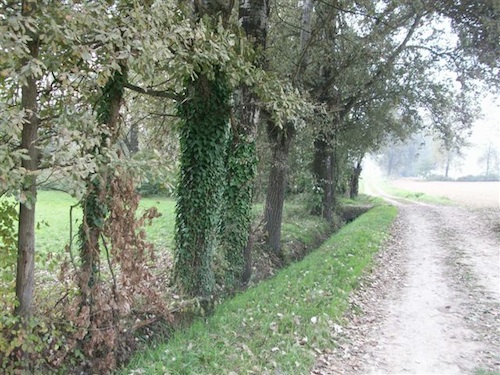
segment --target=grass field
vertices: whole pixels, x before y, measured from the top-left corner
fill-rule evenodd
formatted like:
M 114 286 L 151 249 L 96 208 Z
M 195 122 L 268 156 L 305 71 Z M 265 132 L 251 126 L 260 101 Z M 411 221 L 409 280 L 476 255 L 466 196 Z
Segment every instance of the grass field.
M 36 209 L 36 248 L 37 264 L 43 267 L 48 256 L 63 254 L 72 234 L 73 238 L 73 246 L 76 246 L 75 237 L 82 219 L 82 211 L 76 200 L 66 193 L 55 191 L 39 191 Z M 155 206 L 162 216 L 154 220 L 152 225 L 145 228 L 148 240 L 154 244 L 157 252 L 168 251 L 173 249 L 175 218 L 175 200 L 171 198 L 158 197 L 142 198 L 139 207 L 139 213 L 148 208 Z M 283 242 L 299 241 L 308 246 L 313 244 L 314 240 L 329 230 L 326 224 L 319 218 L 305 214 L 300 202 L 292 202 L 285 205 L 283 232 Z M 253 214 L 257 219 L 262 213 L 264 204 L 255 204 L 253 208 Z M 72 219 L 70 221 L 70 210 Z
M 71 207 L 77 204 L 76 200 L 69 195 L 62 192 L 54 191 L 39 191 L 36 209 L 36 219 L 37 223 L 36 236 L 36 247 L 38 256 L 42 258 L 49 253 L 56 254 L 63 253 L 66 245 L 69 243 L 71 230 L 70 219 L 70 215 Z M 175 201 L 168 198 L 143 198 L 140 203 L 140 211 L 155 206 L 156 206 L 162 216 L 154 221 L 153 225 L 145 228 L 149 239 L 158 249 L 171 248 L 173 240 L 174 225 L 175 217 Z M 80 207 L 76 206 L 72 210 L 72 233 L 74 237 L 77 234 L 81 219 L 82 212 Z
M 389 183 L 392 187 L 416 193 L 425 194 L 438 197 L 444 197 L 458 203 L 473 207 L 492 208 L 500 208 L 500 182 L 468 182 L 446 181 L 427 181 L 411 179 L 390 180 Z

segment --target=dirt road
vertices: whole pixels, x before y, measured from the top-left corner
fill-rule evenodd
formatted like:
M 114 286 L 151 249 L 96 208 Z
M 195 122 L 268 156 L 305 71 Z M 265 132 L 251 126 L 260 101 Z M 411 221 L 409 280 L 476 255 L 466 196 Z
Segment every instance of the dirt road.
M 333 340 L 338 346 L 320 357 L 312 374 L 492 374 L 500 372 L 500 255 L 499 214 L 498 209 L 471 210 L 452 206 L 439 206 L 399 200 L 387 197 L 399 206 L 400 214 L 391 239 L 386 249 L 379 254 L 377 265 L 360 290 L 351 299 L 352 312 L 348 319 L 346 328 L 332 332 Z

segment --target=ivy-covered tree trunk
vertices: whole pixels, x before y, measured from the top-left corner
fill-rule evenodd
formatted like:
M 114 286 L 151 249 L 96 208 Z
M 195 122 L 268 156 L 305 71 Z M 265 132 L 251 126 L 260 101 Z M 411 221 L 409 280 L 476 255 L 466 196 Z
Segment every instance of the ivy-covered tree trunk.
M 256 152 L 256 138 L 260 112 L 255 94 L 244 84 L 236 93 L 235 99 L 240 109 L 235 113 L 236 117 L 232 127 L 232 135 L 228 149 L 227 163 L 228 183 L 225 194 L 225 203 L 223 239 L 227 266 L 225 281 L 231 288 L 247 282 L 251 275 L 251 261 L 252 239 L 250 238 L 253 185 L 256 172 L 257 157 Z M 246 34 L 252 41 L 255 48 L 265 50 L 267 38 L 267 28 L 269 13 L 269 5 L 267 0 L 240 1 L 239 16 Z M 265 66 L 265 57 L 262 53 L 257 59 L 255 63 L 261 66 Z
M 253 181 L 256 174 L 256 148 L 255 127 L 246 127 L 242 122 L 233 130 L 232 139 L 228 148 L 227 167 L 228 181 L 224 196 L 225 206 L 222 240 L 224 248 L 227 267 L 225 282 L 228 287 L 235 288 L 247 282 L 251 275 L 251 246 L 250 239 Z
M 26 201 L 20 204 L 18 234 L 18 252 L 16 282 L 16 296 L 18 303 L 15 311 L 17 315 L 24 319 L 29 317 L 34 288 L 35 250 L 35 212 L 37 191 L 35 171 L 37 170 L 38 158 L 38 151 L 37 146 L 39 122 L 37 100 L 38 89 L 36 77 L 31 73 L 27 78 L 21 89 L 21 105 L 26 113 L 22 131 L 21 148 L 27 152 L 27 158 L 23 159 L 22 166 L 27 172 L 21 189 L 21 193 Z M 29 33 L 31 40 L 27 43 L 30 58 L 37 59 L 39 52 L 39 41 L 36 35 Z M 27 1 L 23 1 L 22 6 L 23 16 L 30 16 L 34 10 L 35 4 L 31 4 Z M 28 64 L 27 58 L 22 65 Z
M 177 195 L 176 220 L 174 277 L 188 295 L 209 299 L 213 292 L 215 281 L 213 266 L 213 257 L 218 244 L 221 222 L 221 211 L 224 207 L 223 198 L 226 177 L 225 170 L 225 162 L 230 114 L 229 100 L 232 94 L 223 72 L 216 72 L 213 81 L 205 75 L 201 75 L 188 83 L 185 98 L 178 106 L 178 113 L 181 119 L 180 132 L 180 178 Z
M 236 100 L 240 105 L 241 111 L 236 111 L 236 118 L 233 123 L 227 156 L 227 184 L 224 196 L 225 208 L 223 215 L 223 229 L 222 238 L 227 268 L 225 278 L 225 282 L 228 287 L 234 289 L 249 281 L 251 274 L 251 241 L 250 237 L 253 184 L 256 173 L 257 158 L 256 153 L 256 137 L 259 112 L 255 103 L 256 99 L 248 87 L 244 86 L 237 92 Z
M 267 235 L 266 244 L 271 252 L 279 258 L 283 257 L 281 246 L 281 229 L 285 196 L 286 180 L 286 176 L 288 168 L 288 157 L 292 140 L 295 134 L 295 127 L 291 124 L 285 124 L 283 129 L 279 127 L 269 118 L 267 128 L 268 136 L 272 151 L 271 167 L 269 176 L 269 180 L 266 198 L 264 218 L 265 224 L 265 232 Z
M 353 169 L 350 180 L 350 198 L 353 199 L 357 197 L 359 193 L 359 179 L 362 171 L 361 162 L 362 161 L 358 161 L 356 165 Z

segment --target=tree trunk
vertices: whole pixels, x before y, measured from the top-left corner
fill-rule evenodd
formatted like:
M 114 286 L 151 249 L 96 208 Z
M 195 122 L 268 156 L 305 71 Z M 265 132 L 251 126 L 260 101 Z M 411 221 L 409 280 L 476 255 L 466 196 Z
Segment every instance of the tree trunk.
M 228 266 L 225 278 L 226 285 L 233 289 L 248 282 L 251 272 L 251 241 L 250 237 L 253 184 L 256 173 L 257 158 L 256 153 L 256 145 L 257 127 L 259 116 L 256 97 L 247 86 L 243 86 L 237 93 L 241 94 L 235 99 L 242 111 L 236 111 L 236 118 L 233 122 L 232 135 L 228 149 L 227 162 L 227 184 L 225 192 L 225 204 L 222 240 L 224 246 L 225 256 Z
M 139 150 L 139 136 L 138 125 L 136 124 L 132 124 L 129 130 L 129 133 L 125 139 L 125 143 L 130 154 L 131 155 L 135 155 Z
M 37 191 L 35 171 L 37 170 L 38 154 L 37 144 L 39 124 L 37 102 L 37 80 L 33 75 L 29 75 L 21 90 L 22 99 L 21 101 L 22 107 L 26 112 L 25 120 L 22 131 L 21 148 L 27 151 L 28 158 L 22 160 L 22 167 L 26 169 L 27 175 L 23 183 L 21 194 L 25 196 L 26 202 L 20 204 L 18 239 L 18 253 L 16 283 L 16 297 L 19 303 L 14 312 L 24 320 L 29 317 L 34 288 L 35 244 L 35 212 Z M 31 58 L 38 58 L 39 42 L 37 36 L 31 35 L 32 40 L 28 44 Z M 23 2 L 23 15 L 27 16 L 32 13 L 34 5 Z M 24 64 L 29 62 L 24 60 Z
M 389 154 L 387 168 L 387 177 L 390 177 L 392 174 L 392 172 L 394 164 L 394 157 L 395 159 L 394 153 L 392 148 L 389 149 Z
M 266 114 L 268 138 L 271 146 L 272 154 L 271 166 L 267 191 L 264 216 L 265 226 L 265 231 L 267 235 L 266 243 L 270 251 L 279 258 L 283 258 L 281 247 L 281 229 L 285 196 L 286 178 L 288 167 L 288 156 L 293 138 L 295 135 L 295 129 L 294 125 L 290 123 L 286 123 L 283 128 L 279 128 L 270 118 L 269 114 Z M 306 68 L 309 58 L 308 49 L 309 43 L 311 36 L 311 23 L 312 1 L 308 0 L 303 4 L 300 54 L 300 60 L 297 65 L 297 69 L 292 80 L 296 85 Z
M 269 182 L 267 191 L 264 217 L 265 225 L 265 231 L 267 235 L 266 243 L 271 252 L 279 258 L 282 258 L 281 243 L 281 230 L 284 202 L 285 197 L 286 177 L 288 166 L 288 157 L 292 140 L 295 134 L 295 130 L 293 124 L 285 124 L 283 128 L 280 128 L 272 122 L 269 118 L 267 126 L 267 132 L 272 151 L 271 167 L 269 177 Z
M 333 213 L 335 202 L 335 193 L 334 172 L 334 168 L 333 168 L 335 160 L 333 151 L 329 151 L 326 156 L 324 161 L 325 175 L 324 187 L 323 210 L 323 217 L 328 223 L 332 223 L 333 219 Z
M 489 176 L 490 172 L 490 167 L 492 151 L 492 147 L 490 143 L 488 146 L 488 148 L 486 160 L 486 176 Z
M 252 40 L 254 47 L 263 49 L 264 51 L 267 44 L 267 36 L 270 8 L 269 0 L 240 0 L 239 9 L 239 18 L 241 21 L 246 34 Z M 258 59 L 257 64 L 266 69 L 265 56 L 264 52 Z
M 313 211 L 315 214 L 320 215 L 330 223 L 332 222 L 333 218 L 334 196 L 334 153 L 328 141 L 325 139 L 326 135 L 322 133 L 314 142 L 315 149 L 313 165 L 313 173 L 317 186 L 321 187 L 322 195 L 321 205 L 319 205 Z
M 231 143 L 228 149 L 227 165 L 228 181 L 225 193 L 225 207 L 222 239 L 225 250 L 225 256 L 228 266 L 225 278 L 225 282 L 232 288 L 247 283 L 251 276 L 251 254 L 253 243 L 251 232 L 251 215 L 253 191 L 253 185 L 256 173 L 257 158 L 256 153 L 256 140 L 260 111 L 255 94 L 244 84 L 237 92 L 236 101 L 241 110 L 236 112 L 236 118 L 233 123 Z M 270 7 L 267 0 L 246 0 L 239 3 L 239 18 L 246 33 L 256 49 L 265 50 L 267 39 L 267 28 Z M 266 65 L 264 52 L 256 60 L 256 64 L 262 67 Z
M 181 121 L 180 130 L 180 176 L 177 196 L 176 217 L 174 276 L 187 295 L 199 297 L 206 301 L 210 300 L 215 284 L 215 278 L 212 266 L 214 253 L 218 247 L 222 213 L 226 174 L 225 164 L 229 118 L 230 113 L 229 102 L 231 95 L 224 73 L 216 72 L 214 79 L 210 81 L 204 74 L 189 83 L 186 93 L 186 98 L 177 106 Z
M 298 68 L 296 72 L 296 79 L 303 74 L 306 70 L 309 63 L 309 45 L 311 38 L 311 24 L 312 26 L 311 16 L 313 9 L 313 0 L 303 0 L 302 3 L 302 18 L 301 22 L 300 45 L 300 55 L 299 59 Z
M 490 174 L 490 169 L 491 157 L 492 151 L 491 144 L 489 144 L 488 147 L 488 151 L 486 154 L 486 176 L 487 178 Z
M 350 198 L 353 199 L 357 197 L 359 193 L 359 181 L 360 175 L 362 171 L 361 165 L 361 161 L 358 161 L 356 165 L 353 169 L 350 180 Z

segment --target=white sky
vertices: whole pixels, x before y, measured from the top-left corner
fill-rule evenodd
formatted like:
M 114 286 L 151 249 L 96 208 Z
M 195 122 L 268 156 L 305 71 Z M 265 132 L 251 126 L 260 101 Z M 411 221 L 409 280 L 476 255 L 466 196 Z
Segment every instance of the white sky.
M 453 175 L 458 175 L 479 174 L 484 173 L 484 166 L 478 165 L 478 160 L 490 143 L 495 147 L 498 153 L 500 153 L 500 98 L 494 98 L 491 94 L 485 98 L 482 104 L 483 117 L 475 122 L 471 136 L 469 140 L 472 146 L 464 150 L 465 158 L 461 162 L 462 166 L 454 168 Z

